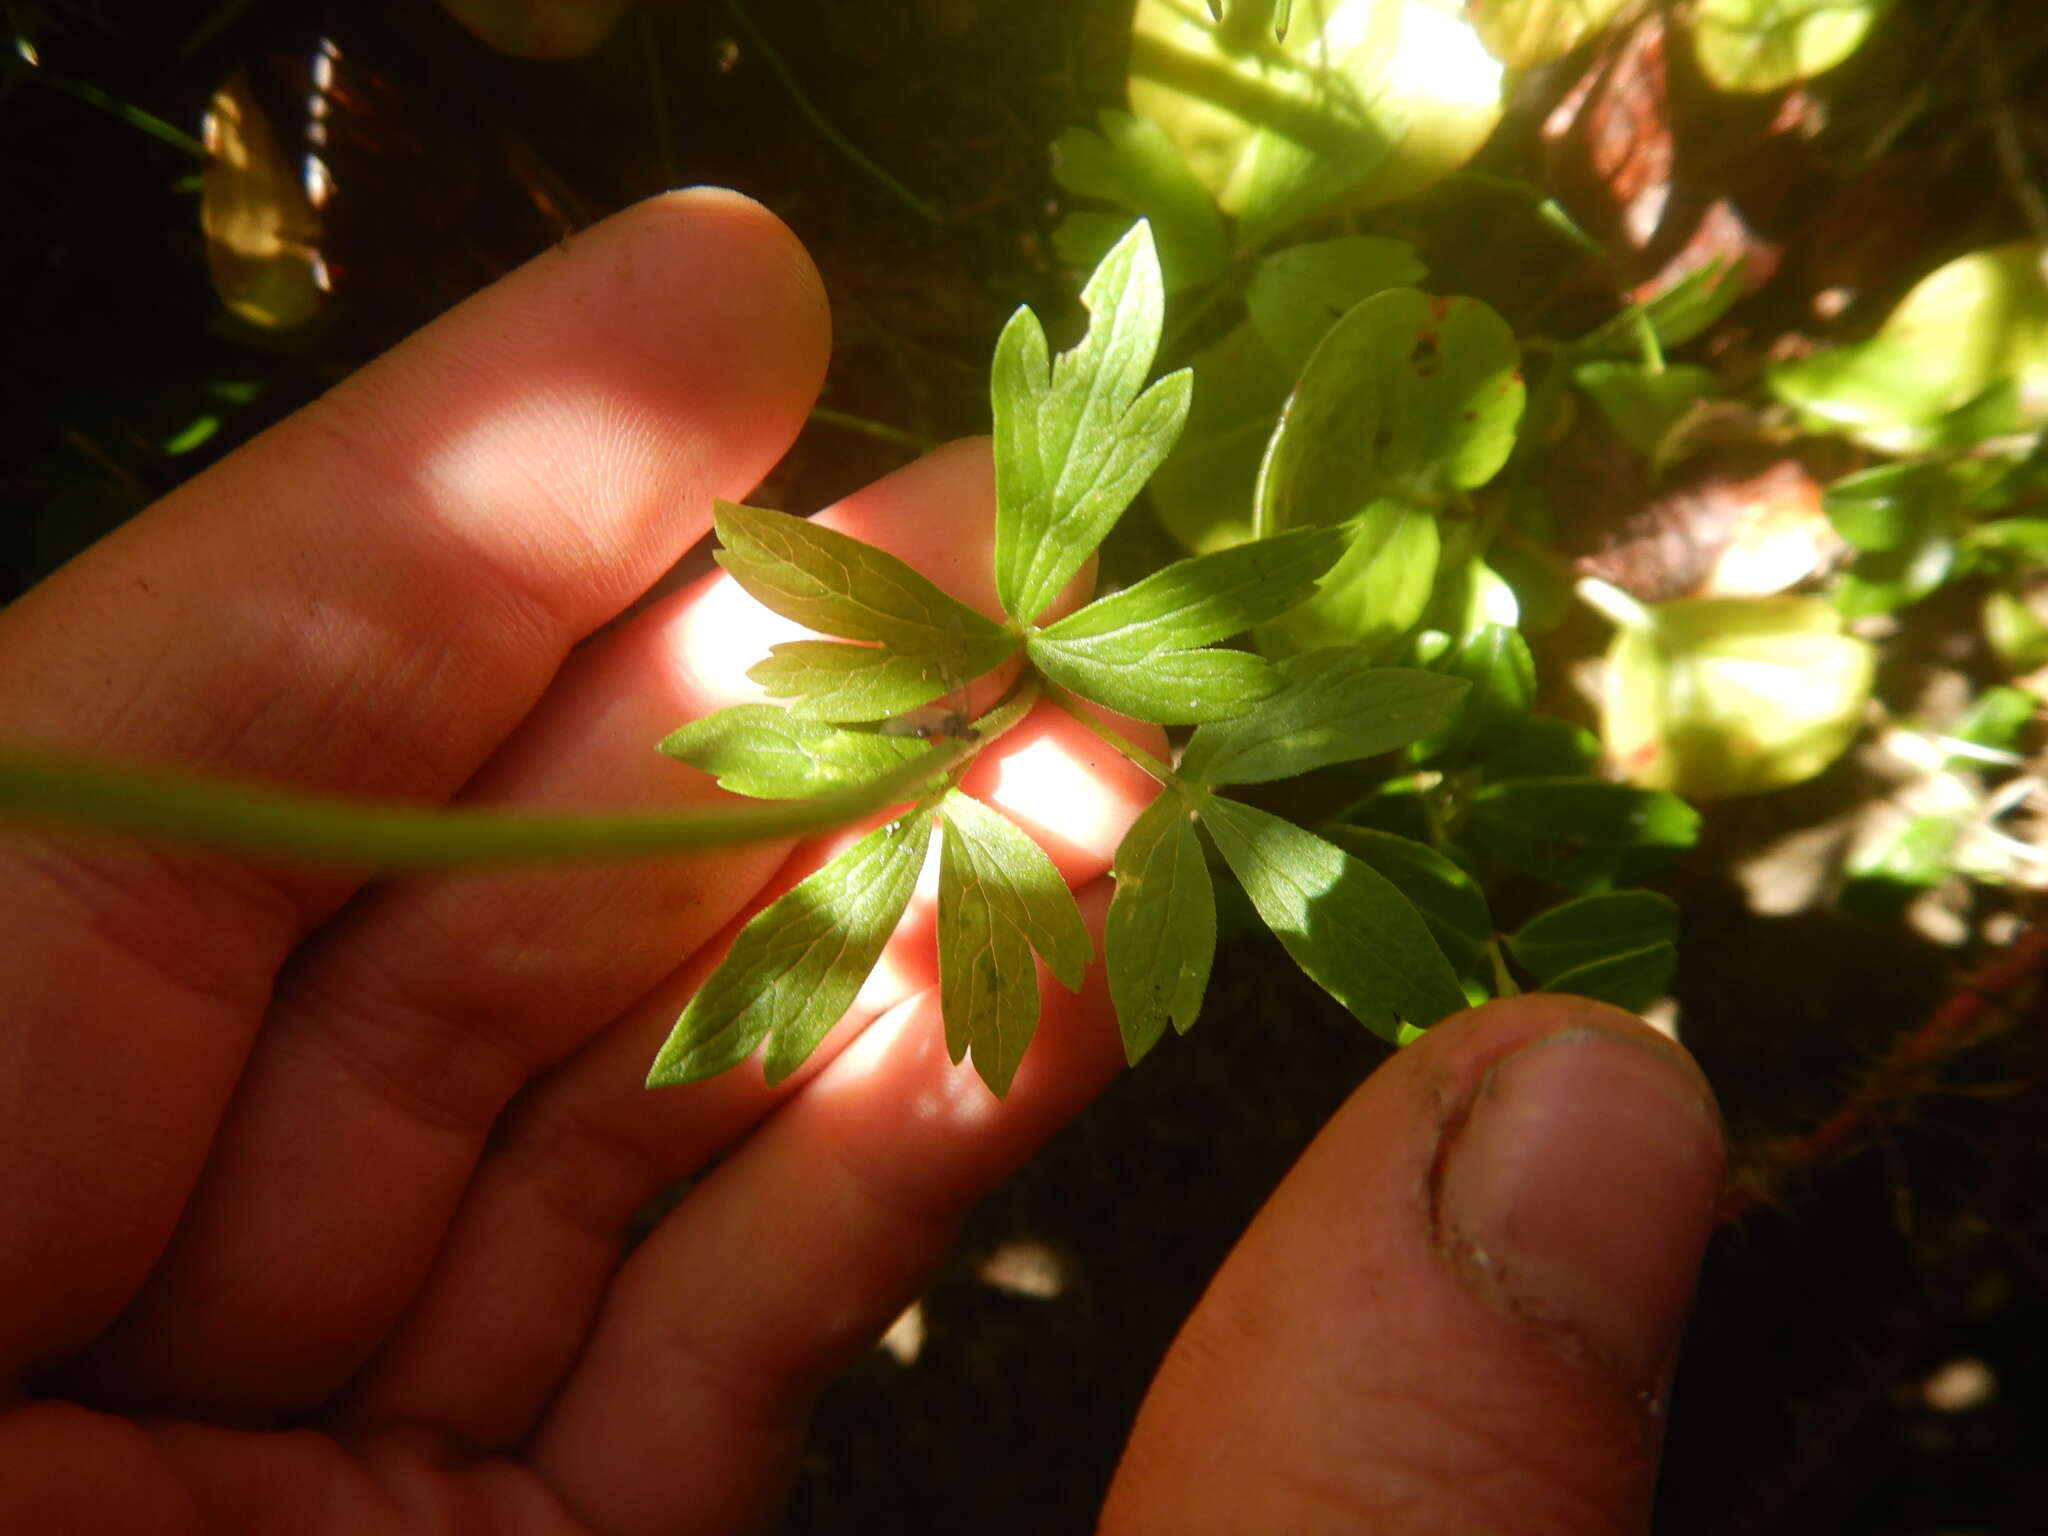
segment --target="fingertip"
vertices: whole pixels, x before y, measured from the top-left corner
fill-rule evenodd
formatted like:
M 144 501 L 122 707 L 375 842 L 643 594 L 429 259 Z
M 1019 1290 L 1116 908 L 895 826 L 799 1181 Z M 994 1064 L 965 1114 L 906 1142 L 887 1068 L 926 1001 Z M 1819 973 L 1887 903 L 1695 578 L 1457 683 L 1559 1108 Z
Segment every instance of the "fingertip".
M 1648 1505 L 1662 1427 L 1658 1409 L 1720 1180 L 1721 1130 L 1703 1079 L 1678 1047 L 1632 1017 L 1585 999 L 1527 996 L 1455 1015 L 1387 1063 L 1341 1109 L 1261 1213 L 1189 1321 L 1148 1397 L 1111 1502 L 1106 1528 L 1157 1529 L 1170 1512 L 1223 1508 L 1274 1529 L 1343 1520 L 1404 1530 L 1417 1506 L 1432 1510 L 1433 1527 L 1583 1532 L 1639 1528 Z

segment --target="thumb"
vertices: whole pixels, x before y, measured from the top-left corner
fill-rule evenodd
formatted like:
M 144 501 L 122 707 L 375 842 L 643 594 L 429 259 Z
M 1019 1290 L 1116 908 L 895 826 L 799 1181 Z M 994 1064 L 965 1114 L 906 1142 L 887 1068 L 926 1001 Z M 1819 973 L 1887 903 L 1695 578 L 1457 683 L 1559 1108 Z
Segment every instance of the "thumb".
M 1104 1531 L 1622 1532 L 1645 1528 L 1663 1432 L 1664 1393 L 1722 1175 L 1721 1123 L 1704 1079 L 1683 1051 L 1629 1015 L 1583 999 L 1529 994 L 1455 1016 L 1389 1061 L 1346 1102 L 1256 1218 L 1181 1331 L 1145 1401 L 1104 1512 Z

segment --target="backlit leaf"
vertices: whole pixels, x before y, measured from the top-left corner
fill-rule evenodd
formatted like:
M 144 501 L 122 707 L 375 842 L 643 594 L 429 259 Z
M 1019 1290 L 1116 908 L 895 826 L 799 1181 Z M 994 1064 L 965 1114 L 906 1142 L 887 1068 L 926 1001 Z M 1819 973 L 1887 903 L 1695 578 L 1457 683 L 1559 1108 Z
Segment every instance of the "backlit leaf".
M 1179 1034 L 1187 1031 L 1198 1016 L 1214 955 L 1217 925 L 1214 891 L 1199 842 L 1182 797 L 1170 791 L 1159 795 L 1132 825 L 1116 852 L 1113 868 L 1115 891 L 1105 923 L 1104 946 L 1107 980 L 1129 1064 L 1135 1065 L 1156 1043 L 1169 1020 Z
M 1078 988 L 1093 948 L 1066 883 L 1038 844 L 1006 817 L 953 790 L 941 802 L 945 829 L 941 860 L 937 923 L 941 996 L 949 1055 L 956 1064 L 972 1049 L 976 1071 L 998 1099 L 1006 1093 L 1036 1026 L 1041 1001 L 1034 951 L 1065 987 Z
M 1140 666 L 1099 658 L 1085 651 L 1044 644 L 1035 635 L 1028 650 L 1034 664 L 1057 684 L 1126 715 L 1165 724 L 1185 724 L 1225 719 L 1239 714 L 1280 686 L 1280 678 L 1266 658 L 1243 651 L 1220 649 L 1164 652 Z
M 780 512 L 721 501 L 715 504 L 719 562 L 750 595 L 779 614 L 825 634 L 880 644 L 897 653 L 912 656 L 953 656 L 970 676 L 992 668 L 1015 648 L 1015 640 L 984 616 L 951 596 L 907 564 L 875 547 L 817 523 Z
M 765 1077 L 773 1085 L 797 1069 L 850 1007 L 910 900 L 929 843 L 933 818 L 928 811 L 919 810 L 873 831 L 762 910 L 740 931 L 726 957 L 691 1000 L 655 1060 L 646 1083 L 653 1088 L 709 1077 L 741 1062 L 766 1038 Z
M 930 702 L 973 676 L 973 661 L 956 654 L 903 655 L 878 646 L 825 641 L 795 641 L 772 645 L 769 656 L 749 669 L 747 675 L 775 697 L 791 697 L 790 713 L 818 720 L 853 722 L 879 721 Z
M 744 705 L 720 710 L 683 726 L 657 744 L 660 751 L 716 776 L 721 788 L 734 793 L 763 798 L 798 798 L 863 784 L 925 750 L 924 743 L 867 732 L 843 730 L 772 705 Z

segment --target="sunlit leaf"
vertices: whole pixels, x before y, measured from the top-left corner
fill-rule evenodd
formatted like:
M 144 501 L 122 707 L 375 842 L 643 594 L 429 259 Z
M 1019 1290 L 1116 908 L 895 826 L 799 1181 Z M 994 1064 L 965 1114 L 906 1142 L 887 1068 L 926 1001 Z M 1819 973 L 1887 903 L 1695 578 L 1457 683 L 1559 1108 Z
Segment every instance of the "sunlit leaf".
M 1633 784 L 1694 797 L 1721 797 L 1779 788 L 1815 776 L 1836 759 L 1856 735 L 1874 675 L 1875 654 L 1867 643 L 1842 632 L 1840 614 L 1826 602 L 1800 596 L 1752 599 L 1696 599 L 1660 605 L 1619 630 L 1607 656 L 1602 731 L 1608 753 Z
M 1033 638 L 1033 656 L 1047 648 L 1090 655 L 1103 661 L 1137 664 L 1168 650 L 1189 650 L 1245 631 L 1302 601 L 1346 545 L 1342 529 L 1326 528 L 1303 529 L 1175 563 L 1040 630 Z
M 1360 647 L 1333 647 L 1299 654 L 1278 664 L 1285 687 L 1249 711 L 1233 719 L 1203 726 L 1192 735 L 1179 763 L 1179 776 L 1191 783 L 1240 784 L 1272 781 L 1397 748 L 1442 726 L 1470 685 L 1432 671 L 1376 667 L 1369 651 Z
M 929 843 L 933 817 L 922 809 L 873 831 L 762 910 L 740 931 L 726 957 L 691 1000 L 655 1060 L 646 1082 L 651 1088 L 709 1077 L 746 1059 L 765 1037 L 764 1076 L 773 1085 L 797 1069 L 850 1007 L 910 900 Z
M 1139 718 L 1179 724 L 1224 717 L 1279 685 L 1262 659 L 1239 652 L 1198 652 L 1194 649 L 1242 631 L 1299 603 L 1313 591 L 1315 579 L 1343 548 L 1344 534 L 1339 529 L 1308 529 L 1176 562 L 1122 591 L 1103 598 L 1031 636 L 1028 651 L 1034 664 L 1060 684 Z M 1204 696 L 1209 689 L 1223 690 L 1216 698 Z
M 1887 920 L 1895 918 L 1912 900 L 1949 878 L 1954 871 L 1953 853 L 1962 834 L 1964 818 L 1976 815 L 1976 807 L 1967 803 L 1954 812 L 1922 814 L 1888 826 L 1877 835 L 1858 842 L 1846 863 L 1838 902 L 1843 913 L 1864 919 Z
M 1574 383 L 1595 401 L 1623 439 L 1645 457 L 1655 461 L 1673 428 L 1694 408 L 1717 393 L 1717 382 L 1709 370 L 1681 365 L 1654 371 L 1644 365 L 1611 361 L 1594 361 L 1579 365 L 1572 373 Z
M 1608 25 L 1626 0 L 1474 0 L 1466 7 L 1482 41 L 1490 51 L 1512 69 L 1527 69 L 1564 55 Z
M 1690 270 L 1589 333 L 1576 345 L 1579 352 L 1636 354 L 1642 350 L 1642 327 L 1647 324 L 1662 348 L 1676 347 L 1703 334 L 1733 306 L 1744 290 L 1742 261 L 1715 260 Z
M 1435 512 L 1391 498 L 1374 503 L 1350 525 L 1351 545 L 1323 579 L 1315 595 L 1257 632 L 1261 648 L 1277 653 L 1356 643 L 1378 658 L 1387 656 L 1427 611 L 1435 588 L 1441 540 Z
M 925 750 L 923 742 L 868 732 L 843 730 L 820 721 L 804 719 L 774 705 L 744 705 L 720 710 L 682 726 L 658 743 L 658 750 L 716 776 L 720 787 L 732 793 L 765 798 L 805 797 L 866 783 Z
M 1233 3 L 1219 20 L 1183 0 L 1139 0 L 1132 31 L 1130 97 L 1134 111 L 1159 123 L 1224 209 L 1238 218 L 1240 244 L 1256 248 L 1300 220 L 1332 208 L 1373 206 L 1411 195 L 1465 162 L 1491 132 L 1501 113 L 1501 68 L 1461 17 L 1429 0 L 1331 0 L 1311 13 L 1297 4 L 1283 41 L 1276 38 L 1272 3 Z
M 1948 263 L 1913 287 L 1869 341 L 1828 351 L 1772 369 L 1768 380 L 1774 393 L 1819 428 L 1846 432 L 1875 448 L 1894 453 L 1916 452 L 1954 438 L 1945 419 L 2007 386 L 1997 397 L 2010 415 L 2002 427 L 2015 432 L 2048 425 L 2048 246 L 2022 241 L 1980 251 Z
M 1038 318 L 1026 307 L 1015 312 L 997 342 L 991 378 L 997 499 L 995 567 L 997 589 L 1005 610 L 1022 623 L 1034 621 L 1089 556 L 1173 445 L 1187 414 L 1191 377 L 1185 370 L 1144 387 L 1158 343 L 1165 299 L 1149 227 L 1141 222 L 1104 259 L 1081 293 L 1092 322 L 1084 340 L 1054 361 Z
M 1829 70 L 1853 53 L 1894 0 L 1708 0 L 1699 0 L 1693 19 L 1695 49 L 1702 70 L 1713 84 L 1727 91 L 1770 92 Z
M 1473 299 L 1436 297 L 1403 287 L 1378 294 L 1354 306 L 1326 335 L 1312 355 L 1289 402 L 1286 420 L 1270 447 L 1258 490 L 1265 525 L 1275 530 L 1350 519 L 1384 496 L 1426 503 L 1483 483 L 1496 473 L 1511 451 L 1524 400 L 1517 346 L 1509 327 L 1493 310 Z
M 1204 857 L 1185 804 L 1171 791 L 1160 794 L 1132 825 L 1117 850 L 1113 866 L 1115 891 L 1104 926 L 1104 951 L 1108 983 L 1128 1061 L 1134 1066 L 1155 1044 L 1170 1021 L 1177 1032 L 1186 1033 L 1199 1013 L 1213 958 L 1217 925 L 1214 893 Z
M 1426 271 L 1408 243 L 1384 237 L 1350 236 L 1289 247 L 1260 259 L 1245 290 L 1245 302 L 1254 330 L 1290 379 L 1298 375 L 1329 329 L 1358 302 L 1378 292 L 1419 282 Z
M 1397 1019 L 1423 1028 L 1467 1006 L 1465 996 L 1423 918 L 1392 884 L 1359 859 L 1287 821 L 1237 802 L 1211 797 L 1202 809 L 1202 822 L 1259 913 L 1301 968 L 1371 1030 L 1392 1042 L 1398 1038 Z

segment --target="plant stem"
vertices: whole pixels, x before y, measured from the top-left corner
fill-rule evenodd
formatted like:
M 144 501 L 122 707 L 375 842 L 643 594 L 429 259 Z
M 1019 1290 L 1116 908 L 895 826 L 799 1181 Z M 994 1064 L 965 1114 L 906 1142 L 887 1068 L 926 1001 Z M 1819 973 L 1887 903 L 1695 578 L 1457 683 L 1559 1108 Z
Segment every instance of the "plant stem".
M 812 421 L 862 435 L 878 441 L 901 447 L 920 455 L 931 452 L 938 445 L 934 440 L 872 419 L 820 406 L 814 406 L 808 415 Z
M 1172 786 L 1176 781 L 1172 769 L 1164 762 L 1129 741 L 1100 721 L 1086 705 L 1062 688 L 1048 682 L 1044 686 L 1047 697 L 1058 707 L 1096 736 L 1161 783 Z
M 389 869 L 646 857 L 820 832 L 916 796 L 932 781 L 978 750 L 977 743 L 949 740 L 867 784 L 803 800 L 665 811 L 548 813 L 462 806 L 432 809 L 369 799 L 291 793 L 264 784 L 18 753 L 0 753 L 0 817 L 61 824 L 274 857 L 282 861 L 362 869 Z
M 788 93 L 794 105 L 813 127 L 846 157 L 928 223 L 938 224 L 942 221 L 934 206 L 910 190 L 848 140 L 813 105 L 777 53 L 753 23 L 737 0 L 724 0 L 724 7 L 735 23 L 757 50 Z

